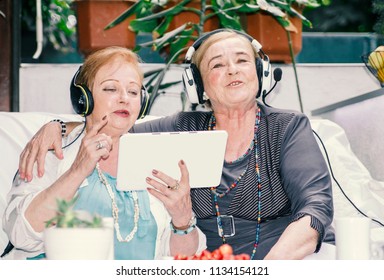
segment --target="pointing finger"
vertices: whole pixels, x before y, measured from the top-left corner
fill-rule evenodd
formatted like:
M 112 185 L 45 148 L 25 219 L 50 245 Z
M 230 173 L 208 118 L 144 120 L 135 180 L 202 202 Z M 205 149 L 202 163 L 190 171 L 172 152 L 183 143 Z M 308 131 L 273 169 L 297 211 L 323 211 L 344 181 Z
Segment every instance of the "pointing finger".
M 87 134 L 91 137 L 97 135 L 102 128 L 108 123 L 108 119 L 106 114 L 100 121 L 96 121 L 90 128 L 90 129 Z

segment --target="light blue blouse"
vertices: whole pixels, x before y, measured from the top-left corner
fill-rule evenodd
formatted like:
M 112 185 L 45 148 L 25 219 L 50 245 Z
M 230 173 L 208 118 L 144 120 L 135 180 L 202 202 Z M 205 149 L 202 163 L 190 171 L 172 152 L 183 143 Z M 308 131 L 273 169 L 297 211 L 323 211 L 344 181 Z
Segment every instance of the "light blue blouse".
M 157 231 L 157 224 L 150 210 L 149 195 L 147 191 L 137 191 L 140 212 L 138 224 L 138 229 L 133 239 L 129 242 L 118 242 L 116 235 L 116 230 L 114 236 L 114 247 L 115 259 L 119 260 L 124 259 L 131 259 L 135 260 L 146 259 L 154 259 Z M 112 201 L 105 186 L 100 182 L 96 168 L 88 178 L 88 185 L 78 189 L 79 196 L 74 209 L 88 210 L 92 215 L 96 213 L 104 217 L 112 217 Z M 124 239 L 132 230 L 134 226 L 134 202 L 131 192 L 125 191 L 120 191 L 116 189 L 116 178 L 107 173 L 103 173 L 111 186 L 114 193 L 119 212 L 119 223 L 121 235 Z

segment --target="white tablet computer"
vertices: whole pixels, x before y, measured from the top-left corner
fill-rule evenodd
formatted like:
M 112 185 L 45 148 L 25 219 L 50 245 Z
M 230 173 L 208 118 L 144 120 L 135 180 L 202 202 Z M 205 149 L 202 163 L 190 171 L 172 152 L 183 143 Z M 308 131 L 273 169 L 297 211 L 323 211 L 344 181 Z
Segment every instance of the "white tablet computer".
M 118 159 L 117 184 L 117 189 L 122 190 L 136 190 L 145 189 L 152 186 L 146 183 L 146 177 L 150 177 L 154 178 L 152 174 L 153 169 L 161 171 L 177 180 L 180 180 L 181 174 L 177 163 L 182 159 L 186 164 L 189 172 L 190 184 L 192 188 L 216 186 L 220 184 L 224 160 L 225 151 L 227 140 L 227 131 L 215 131 L 174 132 L 156 133 L 131 133 L 123 135 L 120 139 Z

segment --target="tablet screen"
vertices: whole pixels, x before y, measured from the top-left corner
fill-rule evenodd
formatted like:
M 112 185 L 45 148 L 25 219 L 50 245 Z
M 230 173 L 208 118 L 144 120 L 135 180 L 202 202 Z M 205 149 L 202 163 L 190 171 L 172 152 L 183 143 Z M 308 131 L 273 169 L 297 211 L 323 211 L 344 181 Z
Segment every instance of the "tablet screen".
M 155 133 L 130 133 L 123 135 L 120 139 L 118 160 L 117 183 L 117 189 L 122 190 L 136 190 L 145 189 L 152 186 L 146 183 L 146 177 L 154 178 L 152 174 L 153 169 L 161 171 L 175 179 L 180 180 L 181 174 L 177 163 L 183 159 L 189 171 L 190 182 L 191 188 L 219 186 L 221 180 L 227 137 L 227 131 L 214 130 L 216 131 L 171 132 Z

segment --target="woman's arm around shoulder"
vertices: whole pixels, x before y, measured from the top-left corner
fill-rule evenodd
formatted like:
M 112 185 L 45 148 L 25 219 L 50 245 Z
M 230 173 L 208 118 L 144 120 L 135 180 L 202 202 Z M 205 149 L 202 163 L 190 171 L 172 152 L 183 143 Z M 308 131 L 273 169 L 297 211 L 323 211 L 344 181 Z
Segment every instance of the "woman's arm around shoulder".
M 52 121 L 42 126 L 36 134 L 32 138 L 27 144 L 23 150 L 20 155 L 19 162 L 19 174 L 21 179 L 28 181 L 28 182 L 32 180 L 32 171 L 36 162 L 37 165 L 37 173 L 39 177 L 43 176 L 45 171 L 44 169 L 46 156 L 48 151 L 52 150 L 58 159 L 63 159 L 62 140 L 62 125 L 58 122 L 52 122 Z M 66 125 L 66 131 L 64 137 L 71 133 L 74 128 L 81 123 L 75 122 L 67 122 Z

